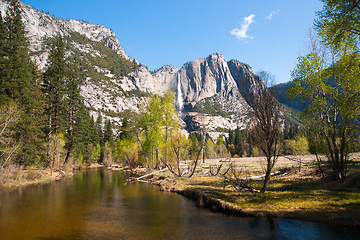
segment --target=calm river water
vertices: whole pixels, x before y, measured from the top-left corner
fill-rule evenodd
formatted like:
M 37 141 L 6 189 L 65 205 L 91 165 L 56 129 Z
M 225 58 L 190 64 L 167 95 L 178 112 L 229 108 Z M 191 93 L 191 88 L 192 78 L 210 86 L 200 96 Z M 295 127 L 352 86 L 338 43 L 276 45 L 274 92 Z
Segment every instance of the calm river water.
M 285 219 L 270 220 L 266 218 L 255 218 L 231 217 L 195 207 L 194 202 L 174 193 L 160 192 L 157 187 L 146 184 L 136 183 L 124 185 L 124 175 L 120 172 L 114 172 L 103 169 L 94 169 L 78 173 L 75 177 L 61 181 L 18 189 L 0 193 L 0 239 L 39 239 L 43 240 L 72 239 L 205 239 L 346 239 L 360 239 L 360 231 L 328 225 Z

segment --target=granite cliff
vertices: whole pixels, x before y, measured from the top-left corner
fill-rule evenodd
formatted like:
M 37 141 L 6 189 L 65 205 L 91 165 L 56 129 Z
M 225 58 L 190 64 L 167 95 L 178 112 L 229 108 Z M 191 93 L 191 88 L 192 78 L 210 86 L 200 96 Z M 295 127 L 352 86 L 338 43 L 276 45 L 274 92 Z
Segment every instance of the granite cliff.
M 229 128 L 233 129 L 239 126 L 243 128 L 248 124 L 250 114 L 252 109 L 249 103 L 251 94 L 256 94 L 264 87 L 261 81 L 252 71 L 250 66 L 235 60 L 226 61 L 222 55 L 217 53 L 208 56 L 208 57 L 185 63 L 179 70 L 173 66 L 165 66 L 152 73 L 147 67 L 140 65 L 136 59 L 129 57 L 121 46 L 113 31 L 103 26 L 88 23 L 69 19 L 65 20 L 54 17 L 35 9 L 28 5 L 22 3 L 23 17 L 29 40 L 32 59 L 38 63 L 42 69 L 46 69 L 46 63 L 50 47 L 50 38 L 60 34 L 65 39 L 67 51 L 66 55 L 82 72 L 81 95 L 94 116 L 100 113 L 107 118 L 111 119 L 115 126 L 120 126 L 123 115 L 131 113 L 139 114 L 146 104 L 150 94 L 162 94 L 169 90 L 173 91 L 177 97 L 177 107 L 188 131 L 206 131 L 215 138 Z M 6 0 L 0 0 L 0 9 L 3 15 L 8 4 Z

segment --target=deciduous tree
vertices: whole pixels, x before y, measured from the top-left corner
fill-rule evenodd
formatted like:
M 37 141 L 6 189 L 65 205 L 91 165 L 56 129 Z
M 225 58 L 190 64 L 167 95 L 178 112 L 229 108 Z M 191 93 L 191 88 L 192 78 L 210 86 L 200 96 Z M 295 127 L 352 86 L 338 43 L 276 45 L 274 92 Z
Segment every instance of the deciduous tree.
M 259 148 L 265 156 L 266 160 L 266 172 L 263 186 L 260 192 L 264 193 L 269 185 L 272 171 L 277 161 L 279 154 L 280 120 L 280 113 L 279 104 L 274 97 L 272 90 L 269 88 L 271 77 L 268 73 L 264 72 L 260 72 L 260 77 L 265 85 L 262 91 L 258 94 L 251 97 L 252 101 L 252 106 L 254 110 L 254 122 L 253 135 Z
M 315 22 L 315 26 L 319 34 L 326 43 L 335 46 L 340 46 L 341 42 L 349 38 L 355 39 L 359 44 L 360 36 L 360 0 L 321 0 L 324 4 L 323 9 L 316 13 L 318 17 Z
M 360 114 L 360 76 L 360 56 L 353 41 L 341 43 L 340 47 L 336 49 L 332 48 L 333 54 L 330 63 L 318 52 L 314 51 L 304 56 L 300 56 L 296 67 L 292 74 L 294 81 L 294 86 L 289 89 L 289 94 L 293 97 L 304 97 L 309 101 L 309 105 L 305 111 L 304 116 L 307 121 L 307 127 L 322 139 L 326 147 L 325 152 L 319 152 L 319 148 L 316 153 L 324 153 L 329 161 L 331 168 L 336 178 L 344 179 L 347 172 L 347 165 L 351 144 L 355 135 L 354 131 L 360 127 L 356 125 Z M 315 144 L 319 146 L 323 144 Z

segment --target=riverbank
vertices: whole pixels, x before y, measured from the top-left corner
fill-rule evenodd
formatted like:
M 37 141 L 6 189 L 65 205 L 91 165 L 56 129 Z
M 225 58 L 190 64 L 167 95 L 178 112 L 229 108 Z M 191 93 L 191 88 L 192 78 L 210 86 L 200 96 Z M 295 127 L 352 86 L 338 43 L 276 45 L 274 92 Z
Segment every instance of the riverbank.
M 279 217 L 299 219 L 340 225 L 352 227 L 360 227 L 360 173 L 358 172 L 359 162 L 357 158 L 347 180 L 343 182 L 339 181 L 323 181 L 311 161 L 305 163 L 301 173 L 293 170 L 285 174 L 272 177 L 271 185 L 267 192 L 263 194 L 245 188 L 241 191 L 235 191 L 222 176 L 206 176 L 208 166 L 203 165 L 192 178 L 174 178 L 168 173 L 155 174 L 152 178 L 148 179 L 149 183 L 159 186 L 161 191 L 166 191 L 175 192 L 194 200 L 197 206 L 209 208 L 213 210 L 233 215 L 261 217 Z M 260 189 L 263 181 L 261 178 L 248 181 L 252 189 Z M 239 165 L 243 164 L 244 159 L 242 159 Z M 260 172 L 256 169 L 255 173 Z
M 24 169 L 14 166 L 12 166 L 4 170 L 3 171 L 0 176 L 0 192 L 5 190 L 29 185 L 33 185 L 42 183 L 46 183 L 60 180 L 64 178 L 72 177 L 75 173 L 77 171 L 81 169 L 92 168 L 103 167 L 103 165 L 97 164 L 91 164 L 89 165 L 79 165 L 65 168 L 64 170 L 53 171 L 51 175 L 51 169 L 41 169 L 33 167 L 28 167 Z

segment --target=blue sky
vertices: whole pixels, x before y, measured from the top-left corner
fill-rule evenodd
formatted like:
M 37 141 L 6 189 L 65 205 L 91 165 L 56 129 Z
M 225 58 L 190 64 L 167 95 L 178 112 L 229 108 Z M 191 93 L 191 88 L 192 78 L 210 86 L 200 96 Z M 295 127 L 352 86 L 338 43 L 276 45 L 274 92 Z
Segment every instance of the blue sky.
M 57 17 L 88 21 L 90 23 L 103 25 L 113 30 L 128 55 L 136 59 L 151 70 L 157 69 L 164 65 L 170 64 L 180 68 L 185 62 L 205 57 L 215 52 L 223 54 L 226 60 L 237 59 L 242 62 L 250 64 L 255 73 L 264 70 L 274 75 L 277 83 L 289 81 L 291 72 L 296 65 L 298 55 L 306 53 L 306 42 L 309 30 L 312 26 L 316 16 L 315 12 L 322 9 L 322 3 L 318 0 L 251 0 L 147 0 L 23 0 L 23 2 Z

